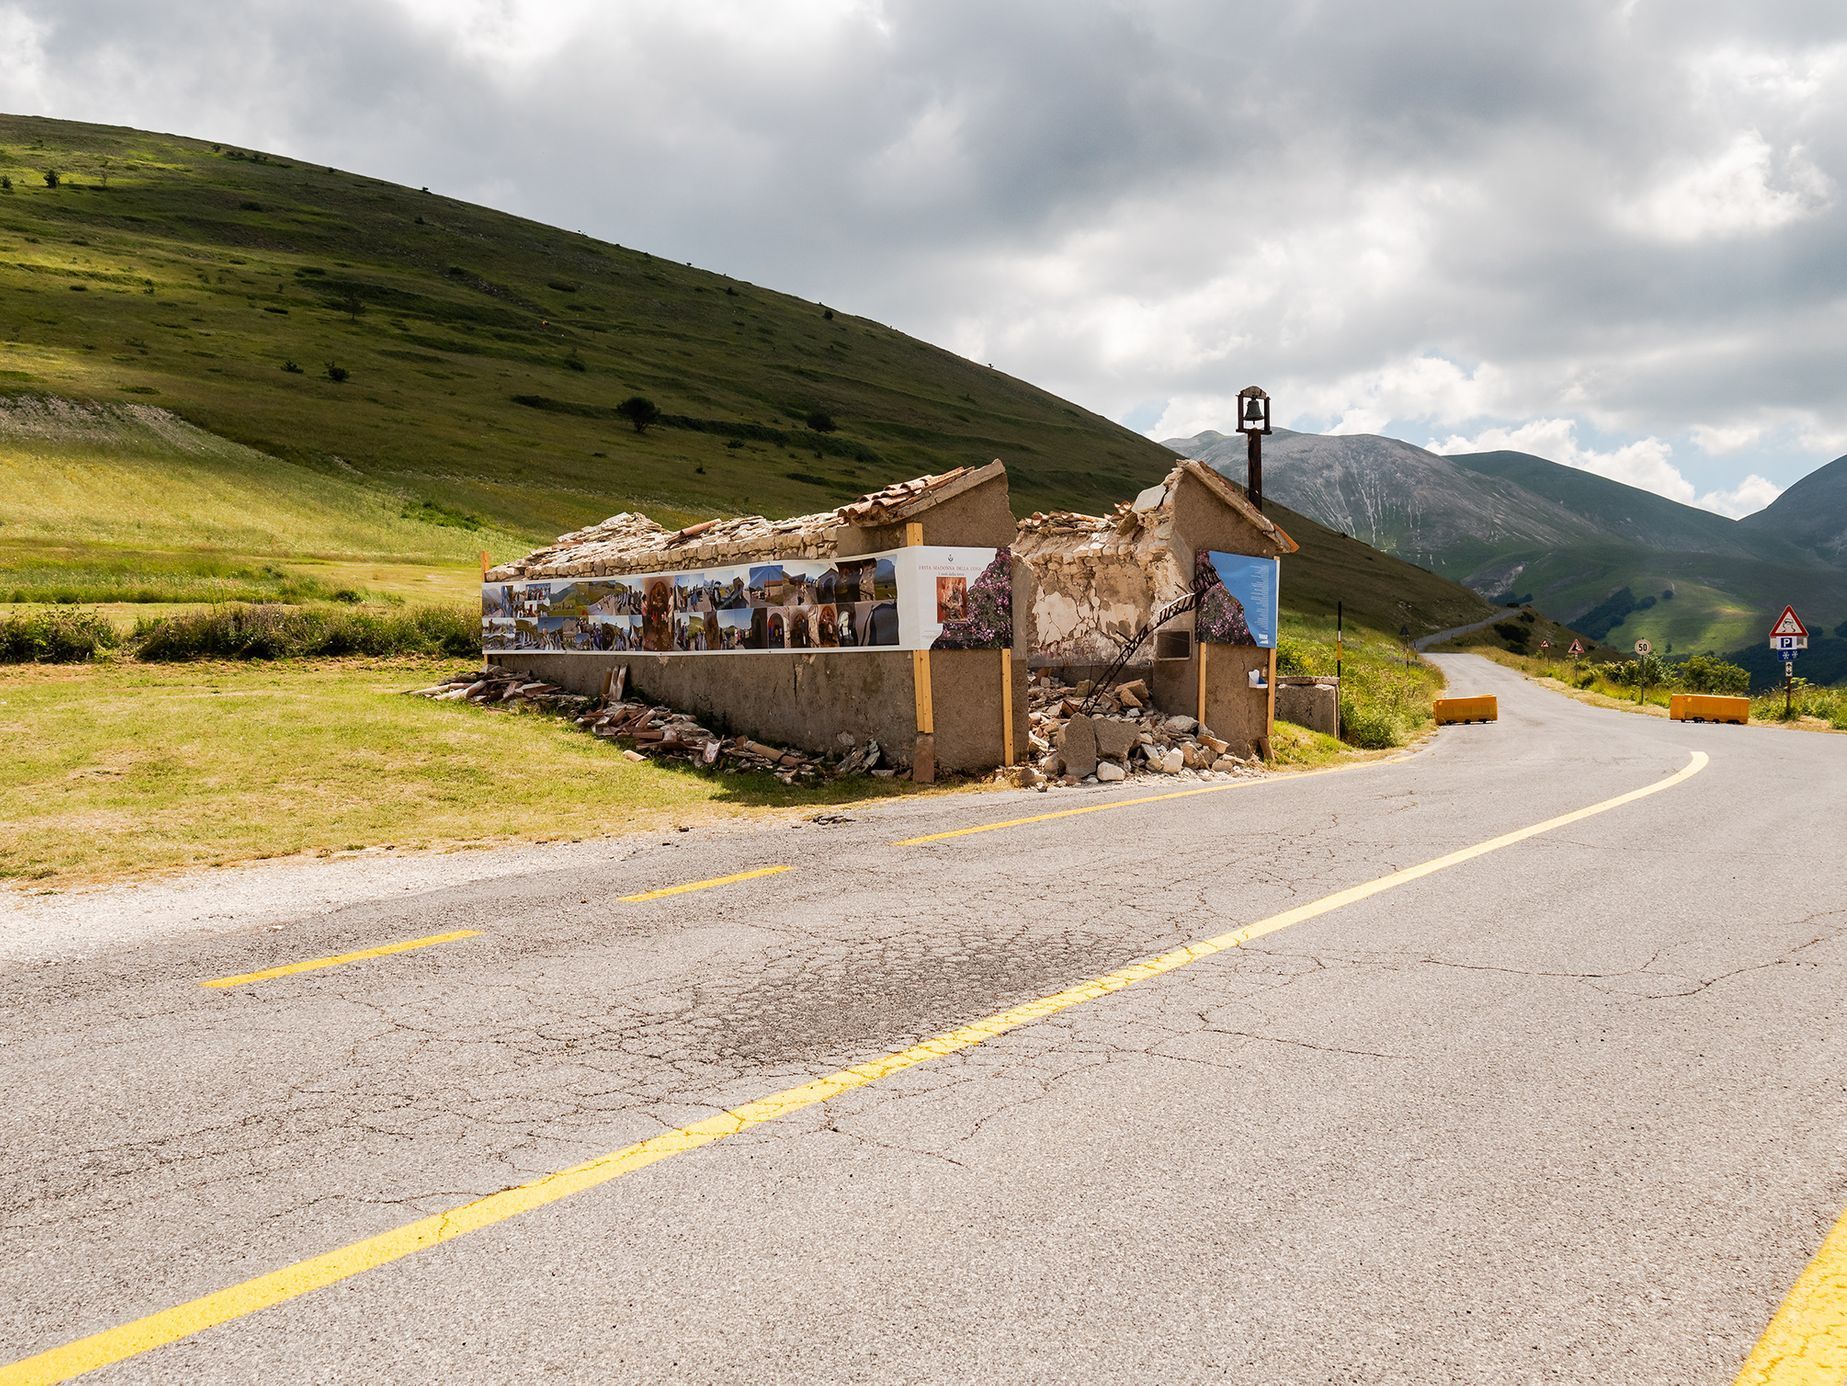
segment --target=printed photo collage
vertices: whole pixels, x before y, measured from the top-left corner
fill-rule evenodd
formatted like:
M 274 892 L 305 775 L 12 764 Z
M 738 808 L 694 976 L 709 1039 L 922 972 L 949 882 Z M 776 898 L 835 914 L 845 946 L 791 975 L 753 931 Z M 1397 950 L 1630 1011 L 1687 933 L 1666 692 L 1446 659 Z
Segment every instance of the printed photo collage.
M 900 646 L 897 572 L 891 556 L 872 555 L 857 559 L 794 561 L 666 574 L 485 584 L 483 588 L 483 644 L 486 652 L 612 652 L 679 653 L 846 650 Z

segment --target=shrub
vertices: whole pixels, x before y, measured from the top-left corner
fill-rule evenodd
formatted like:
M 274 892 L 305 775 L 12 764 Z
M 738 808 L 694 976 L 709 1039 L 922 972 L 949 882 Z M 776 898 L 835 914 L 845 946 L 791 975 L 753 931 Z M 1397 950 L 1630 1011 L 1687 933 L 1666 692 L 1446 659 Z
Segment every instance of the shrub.
M 1306 651 L 1300 642 L 1288 636 L 1279 636 L 1276 647 L 1277 655 L 1277 672 L 1279 676 L 1308 676 L 1316 672 L 1310 665 Z
M 96 612 L 85 609 L 54 609 L 10 614 L 0 618 L 0 663 L 72 663 L 92 659 L 99 651 L 116 646 L 121 638 L 112 626 Z
M 1738 665 L 1708 655 L 1693 655 L 1684 662 L 1679 671 L 1679 681 L 1687 690 L 1698 693 L 1743 696 L 1749 691 L 1750 677 L 1748 670 Z
M 637 395 L 628 398 L 616 406 L 616 414 L 631 425 L 637 434 L 644 433 L 647 427 L 653 424 L 659 419 L 661 411 L 653 401 L 645 397 Z
M 5 192 L 9 193 L 13 191 L 13 185 L 10 175 L 0 175 L 0 192 Z
M 48 188 L 55 189 L 59 187 L 62 180 L 59 171 L 54 168 L 47 168 L 42 175 L 44 184 Z
M 404 612 L 381 613 L 325 607 L 292 607 L 270 604 L 230 604 L 139 623 L 130 644 L 137 659 L 162 662 L 217 658 L 262 659 L 304 657 L 418 655 L 470 656 L 479 652 L 481 636 L 478 612 L 470 608 L 417 608 Z
M 1340 711 L 1342 740 L 1361 749 L 1383 749 L 1401 745 L 1401 735 L 1398 726 L 1387 710 L 1377 705 L 1363 702 L 1351 697 L 1343 696 L 1340 701 Z
M 325 374 L 327 379 L 334 383 L 343 383 L 349 379 L 350 372 L 344 367 L 339 365 L 332 361 L 328 361 L 325 365 Z
M 1515 620 L 1496 622 L 1491 629 L 1516 653 L 1525 652 L 1530 640 L 1530 632 L 1526 626 Z
M 828 433 L 836 431 L 837 425 L 830 415 L 820 410 L 808 412 L 804 420 L 808 428 L 817 432 Z
M 291 358 L 282 363 L 280 368 L 284 373 L 299 374 L 303 373 L 303 368 Z

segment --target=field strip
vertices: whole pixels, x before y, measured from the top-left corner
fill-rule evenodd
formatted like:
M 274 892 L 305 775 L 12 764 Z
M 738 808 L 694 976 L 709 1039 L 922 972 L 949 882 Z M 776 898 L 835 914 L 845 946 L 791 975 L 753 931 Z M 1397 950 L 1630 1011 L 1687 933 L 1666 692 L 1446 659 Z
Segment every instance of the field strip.
M 1847 1379 L 1847 1213 L 1843 1213 L 1808 1266 L 1796 1281 L 1737 1376 L 1735 1386 L 1838 1386 Z
M 619 897 L 622 903 L 640 903 L 769 876 L 785 872 L 792 868 L 787 865 L 777 865 L 658 889 Z
M 289 976 L 397 954 L 478 936 L 481 931 L 469 929 L 422 937 L 324 957 L 281 965 L 272 968 L 203 981 L 200 985 L 213 988 L 227 988 Z
M 1672 789 L 1704 770 L 1710 758 L 1695 751 L 1684 768 L 1655 783 L 1399 870 L 1219 935 L 1190 943 L 862 1063 L 770 1095 L 524 1183 L 0 1367 L 0 1386 L 61 1382 L 247 1316 L 628 1175 L 660 1161 L 695 1150 L 835 1098 L 936 1059 L 952 1055 L 1064 1011 L 1492 853 Z

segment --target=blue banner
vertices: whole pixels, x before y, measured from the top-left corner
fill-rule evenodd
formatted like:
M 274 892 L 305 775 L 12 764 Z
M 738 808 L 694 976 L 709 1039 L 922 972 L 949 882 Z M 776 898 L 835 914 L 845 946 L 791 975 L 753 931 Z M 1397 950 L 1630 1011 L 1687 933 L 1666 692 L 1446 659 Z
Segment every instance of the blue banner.
M 1201 642 L 1275 648 L 1279 623 L 1280 562 L 1276 559 L 1212 551 L 1199 555 L 1199 577 L 1210 581 L 1202 595 L 1195 619 L 1196 638 Z

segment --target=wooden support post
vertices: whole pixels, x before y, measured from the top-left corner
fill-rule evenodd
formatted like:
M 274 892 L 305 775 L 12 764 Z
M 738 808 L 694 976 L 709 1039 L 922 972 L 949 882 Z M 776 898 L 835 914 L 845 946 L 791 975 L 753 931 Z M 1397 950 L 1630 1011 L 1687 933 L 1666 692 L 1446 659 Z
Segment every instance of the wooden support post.
M 1277 667 L 1277 652 L 1273 646 L 1268 652 L 1266 725 L 1264 735 L 1265 758 L 1268 759 L 1270 742 L 1273 735 L 1275 715 Z
M 914 679 L 916 728 L 919 734 L 934 734 L 933 704 L 930 674 L 930 652 L 925 650 L 912 651 Z
M 488 551 L 483 550 L 479 554 L 482 578 L 485 580 L 490 567 L 490 559 Z
M 1010 647 L 1001 649 L 1001 686 L 1003 765 L 1013 765 L 1015 758 L 1015 739 L 1012 712 L 1013 696 L 1012 651 Z
M 916 744 L 913 756 L 912 779 L 919 783 L 933 783 L 935 778 L 933 693 L 930 651 L 916 649 L 912 653 L 915 714 Z M 921 545 L 923 541 L 923 526 L 919 520 L 904 524 L 903 534 L 905 547 Z
M 1195 641 L 1197 672 L 1196 719 L 1201 725 L 1206 725 L 1207 691 L 1207 643 Z

